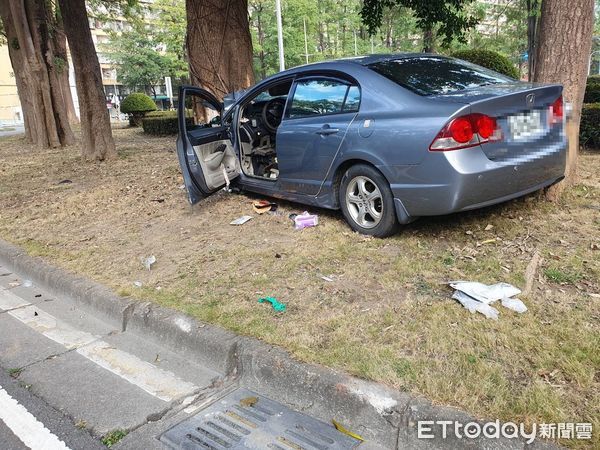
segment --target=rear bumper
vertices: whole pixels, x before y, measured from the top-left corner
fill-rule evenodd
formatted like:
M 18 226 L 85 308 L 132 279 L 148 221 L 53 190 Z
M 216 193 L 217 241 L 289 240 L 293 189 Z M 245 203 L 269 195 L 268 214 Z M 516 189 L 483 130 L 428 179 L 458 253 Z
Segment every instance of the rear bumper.
M 506 201 L 535 191 L 555 183 L 564 177 L 567 148 L 566 139 L 557 143 L 526 154 L 526 156 L 499 161 L 488 160 L 480 147 L 447 152 L 431 152 L 423 162 L 417 166 L 378 167 L 388 179 L 396 201 L 396 207 L 399 220 L 404 223 L 415 217 L 446 214 L 478 208 Z

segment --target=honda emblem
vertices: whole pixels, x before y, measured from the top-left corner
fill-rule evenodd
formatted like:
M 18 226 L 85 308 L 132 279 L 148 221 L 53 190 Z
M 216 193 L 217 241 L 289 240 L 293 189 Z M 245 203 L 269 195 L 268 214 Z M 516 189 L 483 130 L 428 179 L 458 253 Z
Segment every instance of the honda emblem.
M 534 104 L 535 98 L 535 94 L 531 93 L 526 96 L 526 102 L 527 106 L 530 106 Z

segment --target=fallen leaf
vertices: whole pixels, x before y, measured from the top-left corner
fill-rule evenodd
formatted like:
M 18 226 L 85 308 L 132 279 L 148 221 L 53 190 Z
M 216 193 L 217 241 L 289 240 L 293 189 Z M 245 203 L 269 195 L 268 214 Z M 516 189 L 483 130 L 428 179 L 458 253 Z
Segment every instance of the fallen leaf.
M 247 397 L 240 400 L 240 405 L 246 407 L 252 407 L 258 402 L 258 398 L 254 396 L 250 397 Z

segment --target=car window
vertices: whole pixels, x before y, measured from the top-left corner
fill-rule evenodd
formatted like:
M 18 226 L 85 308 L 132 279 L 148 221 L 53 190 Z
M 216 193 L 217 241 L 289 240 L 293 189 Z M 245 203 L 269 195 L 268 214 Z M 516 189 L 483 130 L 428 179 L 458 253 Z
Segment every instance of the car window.
M 348 87 L 346 83 L 333 80 L 321 79 L 319 80 L 306 80 L 298 82 L 294 94 L 289 114 L 289 118 L 294 118 L 338 113 L 342 111 L 342 108 Z
M 348 91 L 345 102 L 343 108 L 343 112 L 356 112 L 359 110 L 360 100 L 360 89 L 356 86 L 351 86 Z
M 426 95 L 446 94 L 485 85 L 511 82 L 515 80 L 485 68 L 460 60 L 434 56 L 420 56 L 422 57 L 403 58 L 372 63 L 368 67 L 383 76 L 420 95 Z

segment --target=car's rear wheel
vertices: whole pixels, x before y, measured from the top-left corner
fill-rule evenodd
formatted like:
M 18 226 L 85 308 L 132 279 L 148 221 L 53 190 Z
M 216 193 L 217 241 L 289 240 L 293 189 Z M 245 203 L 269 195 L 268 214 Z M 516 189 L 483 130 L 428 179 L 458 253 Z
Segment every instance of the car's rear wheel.
M 359 233 L 379 237 L 386 237 L 396 232 L 398 227 L 395 211 L 393 195 L 387 181 L 380 172 L 371 166 L 360 164 L 350 167 L 343 176 L 340 184 L 339 199 L 342 211 L 346 220 L 353 229 Z

